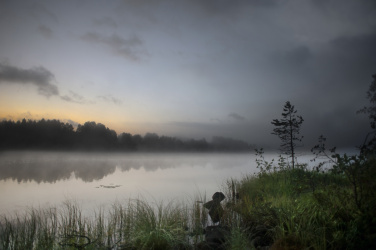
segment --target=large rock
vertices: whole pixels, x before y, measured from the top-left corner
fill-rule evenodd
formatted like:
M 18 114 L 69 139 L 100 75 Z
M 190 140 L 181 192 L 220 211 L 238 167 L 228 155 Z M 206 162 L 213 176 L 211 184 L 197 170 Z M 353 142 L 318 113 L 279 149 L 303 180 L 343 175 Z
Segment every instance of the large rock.
M 209 226 L 205 228 L 205 241 L 199 243 L 196 247 L 197 249 L 204 250 L 212 250 L 216 249 L 220 250 L 222 249 L 226 249 L 226 241 L 229 237 L 230 231 L 227 227 L 217 226 Z

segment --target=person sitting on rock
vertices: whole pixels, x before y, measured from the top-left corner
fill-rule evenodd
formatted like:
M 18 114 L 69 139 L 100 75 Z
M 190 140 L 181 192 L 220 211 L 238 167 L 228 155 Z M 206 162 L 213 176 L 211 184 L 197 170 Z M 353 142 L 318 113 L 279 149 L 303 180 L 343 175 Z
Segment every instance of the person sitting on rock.
M 220 203 L 222 201 L 225 199 L 225 195 L 221 192 L 217 192 L 213 194 L 212 199 L 212 200 L 208 202 L 203 205 L 205 208 L 209 210 L 209 215 L 213 223 L 219 223 L 223 215 L 224 211 Z

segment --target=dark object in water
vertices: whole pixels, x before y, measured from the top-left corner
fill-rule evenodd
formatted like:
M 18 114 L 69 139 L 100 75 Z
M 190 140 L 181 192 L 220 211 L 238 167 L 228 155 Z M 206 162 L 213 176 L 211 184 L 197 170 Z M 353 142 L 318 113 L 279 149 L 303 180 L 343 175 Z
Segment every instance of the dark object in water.
M 213 194 L 212 199 L 214 199 L 208 202 L 203 205 L 205 208 L 209 210 L 209 214 L 213 222 L 214 223 L 218 223 L 223 215 L 224 211 L 220 203 L 221 201 L 225 199 L 225 195 L 221 192 L 217 192 Z

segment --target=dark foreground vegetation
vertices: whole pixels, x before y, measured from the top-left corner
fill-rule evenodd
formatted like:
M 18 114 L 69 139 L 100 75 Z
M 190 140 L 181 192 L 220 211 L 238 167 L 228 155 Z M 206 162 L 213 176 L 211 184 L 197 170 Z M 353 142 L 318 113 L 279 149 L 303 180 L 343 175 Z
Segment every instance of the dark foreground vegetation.
M 21 121 L 7 121 L 5 120 L 0 122 L 0 149 L 7 150 L 80 150 L 143 151 L 198 151 L 202 152 L 217 151 L 249 151 L 250 145 L 243 141 L 229 138 L 219 137 L 215 137 L 209 142 L 204 139 L 198 140 L 194 139 L 184 140 L 173 137 L 165 136 L 159 136 L 154 133 L 148 133 L 144 136 L 125 133 L 118 134 L 101 123 L 91 122 L 87 122 L 82 125 L 79 124 L 76 130 L 70 123 L 64 123 L 58 120 L 47 120 L 43 119 L 38 121 L 24 119 Z

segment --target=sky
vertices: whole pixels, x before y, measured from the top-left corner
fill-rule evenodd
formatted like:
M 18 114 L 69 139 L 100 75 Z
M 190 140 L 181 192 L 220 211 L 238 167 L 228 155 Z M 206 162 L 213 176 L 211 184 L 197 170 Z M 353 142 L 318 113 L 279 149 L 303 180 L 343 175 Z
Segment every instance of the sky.
M 339 147 L 353 147 L 361 144 L 370 128 L 367 116 L 355 112 L 368 104 L 366 94 L 376 70 L 376 0 L 133 0 L 98 1 L 94 0 L 66 1 L 48 0 L 2 0 L 0 6 L 0 119 L 12 120 L 27 119 L 58 119 L 75 125 L 91 121 L 103 124 L 119 133 L 143 134 L 150 132 L 161 135 L 210 140 L 214 136 L 223 136 L 246 141 L 257 146 L 278 147 L 280 142 L 277 136 L 271 134 L 273 127 L 271 120 L 280 119 L 284 104 L 289 100 L 304 120 L 301 130 L 304 147 L 312 148 L 321 134 L 327 137 L 328 144 Z

